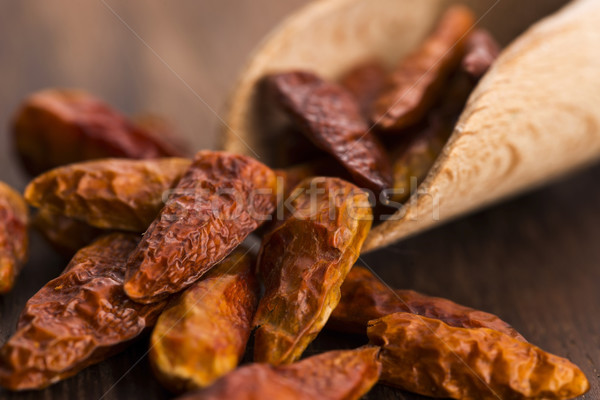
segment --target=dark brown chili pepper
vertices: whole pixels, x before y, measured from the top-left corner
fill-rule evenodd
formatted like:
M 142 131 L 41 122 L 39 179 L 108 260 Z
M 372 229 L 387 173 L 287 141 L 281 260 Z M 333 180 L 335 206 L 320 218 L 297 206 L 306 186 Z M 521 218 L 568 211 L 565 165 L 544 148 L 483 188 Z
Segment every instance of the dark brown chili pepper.
M 363 115 L 368 119 L 371 115 L 373 106 L 379 95 L 384 88 L 386 83 L 387 73 L 382 64 L 376 61 L 369 61 L 358 65 L 346 72 L 338 82 L 354 95 L 360 106 Z
M 20 194 L 4 183 L 0 181 L 0 295 L 9 292 L 13 287 L 15 283 L 17 275 L 27 259 L 28 249 L 28 209 L 24 199 Z
M 439 97 L 446 80 L 457 68 L 464 54 L 466 38 L 469 31 L 475 23 L 475 17 L 469 8 L 461 5 L 454 5 L 444 15 L 435 30 L 416 51 L 401 61 L 399 65 L 389 78 L 387 86 L 375 104 L 372 119 L 381 130 L 396 131 L 417 123 L 421 121 Z
M 330 154 L 347 169 L 357 184 L 378 193 L 391 186 L 391 168 L 389 159 L 384 149 L 376 137 L 369 131 L 369 127 L 361 113 L 359 105 L 351 93 L 338 84 L 330 83 L 309 72 L 296 71 L 271 75 L 265 78 L 265 87 L 293 120 L 300 129 L 316 146 Z
M 327 157 L 296 165 L 294 165 L 284 169 L 274 170 L 280 178 L 281 177 L 283 185 L 283 199 L 287 199 L 292 192 L 294 188 L 307 178 L 319 177 L 337 177 L 348 180 L 352 178 L 349 175 L 334 159 Z
M 84 222 L 55 213 L 45 208 L 41 208 L 34 215 L 32 219 L 31 224 L 47 241 L 55 250 L 65 257 L 70 259 L 77 251 L 93 242 L 97 237 L 110 232 L 93 227 Z
M 355 350 L 332 351 L 307 358 L 293 364 L 276 367 L 266 364 L 251 364 L 240 368 L 223 377 L 210 387 L 204 390 L 181 397 L 179 400 L 265 400 L 269 399 L 284 400 L 359 400 L 377 381 L 381 371 L 381 365 L 377 357 L 379 348 L 371 346 L 366 346 Z
M 403 311 L 441 320 L 451 326 L 470 328 L 486 327 L 503 333 L 522 341 L 526 341 L 515 329 L 495 315 L 463 306 L 446 299 L 427 296 L 411 290 L 392 290 L 384 284 L 366 268 L 359 266 L 354 266 L 346 278 L 341 290 L 342 294 L 340 302 L 331 315 L 327 327 L 338 331 L 365 334 L 368 322 L 394 313 Z
M 487 30 L 479 28 L 470 33 L 465 44 L 466 50 L 461 67 L 466 72 L 474 79 L 479 79 L 484 75 L 494 62 L 500 53 L 500 46 L 493 37 Z
M 212 267 L 223 259 L 253 231 L 269 218 L 275 207 L 277 193 L 275 173 L 263 164 L 249 157 L 224 152 L 200 151 L 190 167 L 173 192 L 159 215 L 148 229 L 139 245 L 129 259 L 125 291 L 133 300 L 144 303 L 156 302 L 191 285 Z
M 123 291 L 126 259 L 138 242 L 137 235 L 114 233 L 99 239 L 89 246 L 82 249 L 75 255 L 63 273 L 57 278 L 49 282 L 28 301 L 18 321 L 16 333 L 10 337 L 0 350 L 0 386 L 13 390 L 40 389 L 73 375 L 89 365 L 99 362 L 123 349 L 128 342 L 136 338 L 147 328 L 154 324 L 165 304 L 141 305 L 130 300 Z
M 265 293 L 259 304 L 254 324 L 257 328 L 255 335 L 254 353 L 255 361 L 277 365 L 296 361 L 321 329 L 340 299 L 340 288 L 346 275 L 359 255 L 361 246 L 369 231 L 372 221 L 372 214 L 366 193 L 349 183 L 337 178 L 325 178 L 319 177 L 306 180 L 297 187 L 286 202 L 289 207 L 287 218 L 264 237 L 259 255 L 258 269 L 265 286 Z
M 415 127 L 411 128 L 411 132 L 407 131 L 402 142 L 391 150 L 394 161 L 392 165 L 393 173 L 393 190 L 387 192 L 389 198 L 400 203 L 405 201 L 413 193 L 417 190 L 418 185 L 422 183 L 433 166 L 453 131 L 459 117 L 474 86 L 473 80 L 462 71 L 451 77 L 439 102 L 429 113 L 427 120 Z
M 121 114 L 100 100 L 82 91 L 68 90 L 46 90 L 35 93 L 26 99 L 14 117 L 13 132 L 17 151 L 27 171 L 34 176 L 53 168 L 71 163 L 100 158 L 119 157 L 140 159 L 181 156 L 182 152 L 170 143 L 168 138 L 162 138 L 159 133 L 155 133 L 145 127 L 139 126 L 129 121 Z

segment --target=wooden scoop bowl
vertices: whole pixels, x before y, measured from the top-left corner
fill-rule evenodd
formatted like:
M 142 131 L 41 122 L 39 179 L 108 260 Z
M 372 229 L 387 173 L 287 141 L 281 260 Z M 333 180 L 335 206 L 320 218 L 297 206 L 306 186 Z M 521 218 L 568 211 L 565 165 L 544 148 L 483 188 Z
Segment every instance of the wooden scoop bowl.
M 472 93 L 465 109 L 442 153 L 417 191 L 393 217 L 372 230 L 363 247 L 363 252 L 376 249 L 497 201 L 541 184 L 600 158 L 600 39 L 600 0 L 576 0 L 555 14 L 536 23 L 511 43 Z M 313 2 L 284 21 L 259 47 L 242 73 L 229 104 L 226 120 L 228 126 L 224 136 L 224 149 L 256 156 L 268 164 L 278 140 L 256 122 L 256 83 L 268 73 L 297 69 L 310 69 L 331 80 L 364 59 L 376 58 L 391 66 L 418 45 L 450 2 L 441 0 L 322 0 Z M 481 19 L 497 37 L 506 41 L 531 23 L 530 17 L 521 13 L 523 1 L 504 0 L 497 5 L 507 12 L 493 13 L 494 2 L 472 1 L 474 9 L 489 14 Z M 540 10 L 538 18 L 550 10 Z M 552 6 L 549 0 L 543 7 Z

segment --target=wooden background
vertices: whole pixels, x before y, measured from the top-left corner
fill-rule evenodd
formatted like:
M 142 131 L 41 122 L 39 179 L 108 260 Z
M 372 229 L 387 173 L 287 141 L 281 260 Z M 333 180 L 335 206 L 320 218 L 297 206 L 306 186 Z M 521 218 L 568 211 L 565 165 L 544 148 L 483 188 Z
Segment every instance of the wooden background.
M 215 0 L 166 2 L 158 0 L 119 2 L 54 0 L 49 2 L 26 0 L 0 2 L 0 179 L 22 189 L 27 182 L 12 153 L 8 127 L 10 115 L 24 96 L 44 87 L 82 87 L 129 113 L 152 111 L 171 118 L 197 149 L 216 147 L 220 115 L 238 72 L 250 51 L 270 28 L 290 11 L 306 2 L 298 0 Z M 362 262 L 375 269 L 391 286 L 416 289 L 428 294 L 448 297 L 454 301 L 500 315 L 532 342 L 549 351 L 570 358 L 584 370 L 593 389 L 583 399 L 600 399 L 600 245 L 600 188 L 600 166 L 595 166 L 547 187 L 362 258 Z M 148 340 L 145 336 L 127 351 L 43 391 L 13 394 L 0 390 L 0 399 L 161 399 L 171 397 L 153 380 L 145 354 Z M 67 261 L 54 254 L 37 235 L 33 236 L 30 260 L 13 292 L 0 298 L 0 343 L 12 333 L 19 313 L 28 298 L 63 269 Z M 521 20 L 532 20 L 557 8 L 561 0 L 500 1 L 482 22 L 492 27 L 504 27 L 504 43 L 523 28 L 505 28 L 507 22 L 494 16 L 514 12 Z M 326 349 L 361 345 L 363 338 L 344 338 L 324 332 L 308 350 L 308 354 Z M 415 399 L 422 398 L 378 385 L 366 399 Z M 487 5 L 480 2 L 482 12 Z

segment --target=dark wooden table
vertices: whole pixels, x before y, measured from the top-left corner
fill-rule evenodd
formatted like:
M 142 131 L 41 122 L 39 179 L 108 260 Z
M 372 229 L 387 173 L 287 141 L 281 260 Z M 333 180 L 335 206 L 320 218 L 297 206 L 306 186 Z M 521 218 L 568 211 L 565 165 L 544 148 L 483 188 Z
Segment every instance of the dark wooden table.
M 30 92 L 48 86 L 85 87 L 129 113 L 150 110 L 171 117 L 197 148 L 216 146 L 217 119 L 236 74 L 250 50 L 277 20 L 304 1 L 186 1 L 166 3 L 156 0 L 136 4 L 98 1 L 76 2 L 61 0 L 43 3 L 27 0 L 0 3 L 0 127 L 0 179 L 22 189 L 26 181 L 11 150 L 7 126 L 9 117 L 21 98 Z M 568 358 L 581 367 L 593 386 L 584 399 L 600 399 L 600 193 L 600 166 L 595 166 L 534 192 L 366 256 L 360 261 L 375 269 L 392 287 L 411 288 L 500 315 L 532 342 L 549 351 Z M 153 378 L 145 354 L 149 340 L 145 336 L 128 350 L 44 391 L 13 394 L 0 390 L 0 399 L 161 399 L 171 397 Z M 13 292 L 0 298 L 0 343 L 11 334 L 25 301 L 67 264 L 34 233 L 30 259 Z M 313 353 L 326 349 L 358 346 L 364 339 L 323 333 L 306 352 Z M 413 399 L 422 398 L 378 385 L 366 399 Z M 517 12 L 534 13 L 555 8 L 559 1 L 529 1 Z M 129 26 L 118 19 L 109 7 Z

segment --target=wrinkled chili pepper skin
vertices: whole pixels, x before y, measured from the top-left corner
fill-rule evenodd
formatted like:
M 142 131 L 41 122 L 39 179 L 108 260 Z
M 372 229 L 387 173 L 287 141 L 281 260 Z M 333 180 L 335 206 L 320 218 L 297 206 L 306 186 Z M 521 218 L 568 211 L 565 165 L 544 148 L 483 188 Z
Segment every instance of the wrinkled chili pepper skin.
M 176 185 L 191 164 L 190 160 L 179 158 L 165 158 L 149 160 L 106 159 L 83 162 L 57 168 L 47 172 L 34 179 L 25 190 L 25 199 L 33 206 L 46 208 L 52 212 L 82 221 L 92 226 L 104 229 L 113 229 L 137 232 L 144 232 L 158 214 L 164 204 L 163 199 L 165 192 Z
M 461 68 L 470 75 L 473 79 L 480 79 L 488 70 L 500 54 L 500 47 L 492 35 L 487 30 L 479 28 L 470 33 L 465 44 L 466 49 L 464 57 L 462 61 Z
M 362 113 L 366 118 L 370 117 L 374 103 L 385 86 L 387 75 L 386 71 L 382 64 L 376 61 L 370 61 L 360 64 L 346 72 L 339 81 L 341 85 L 354 95 L 360 106 Z
M 357 400 L 367 393 L 378 380 L 381 370 L 381 365 L 378 359 L 379 348 L 371 346 L 365 346 L 355 350 L 331 351 L 307 358 L 293 364 L 276 367 L 266 364 L 252 364 L 239 368 L 217 381 L 210 387 L 204 390 L 181 397 L 180 400 L 265 400 L 269 399 L 286 400 Z
M 9 292 L 13 287 L 15 283 L 17 275 L 27 259 L 28 251 L 28 242 L 29 238 L 27 229 L 29 216 L 27 206 L 22 196 L 12 188 L 0 181 L 0 295 Z
M 79 250 L 91 243 L 100 236 L 110 232 L 93 227 L 84 222 L 55 213 L 45 208 L 41 208 L 32 217 L 31 224 L 58 253 L 69 259 Z
M 475 22 L 475 18 L 472 12 L 465 6 L 452 6 L 444 15 L 435 30 L 417 50 L 401 61 L 397 68 L 390 76 L 385 88 L 376 102 L 372 116 L 372 120 L 381 130 L 395 132 L 421 121 L 439 96 L 446 80 L 459 65 L 464 54 L 466 37 Z
M 327 327 L 342 332 L 365 334 L 368 322 L 397 312 L 407 312 L 441 320 L 451 326 L 469 328 L 478 328 L 483 327 L 495 330 L 522 341 L 526 341 L 516 330 L 496 316 L 491 314 L 463 306 L 446 299 L 424 295 L 411 290 L 395 290 L 391 289 L 381 282 L 372 272 L 365 268 L 357 265 L 352 268 L 342 286 L 340 302 L 331 315 Z
M 372 344 L 381 346 L 381 358 L 383 366 L 381 382 L 427 396 L 470 400 L 493 399 L 540 399 L 550 400 L 569 399 L 584 394 L 589 388 L 589 383 L 579 368 L 566 359 L 547 353 L 533 345 L 516 339 L 497 331 L 486 328 L 462 328 L 452 327 L 439 320 L 400 312 L 369 322 L 368 335 Z
M 173 293 L 181 291 L 193 283 L 240 244 L 248 235 L 268 219 L 275 208 L 277 195 L 276 174 L 266 166 L 249 157 L 224 152 L 200 151 L 190 167 L 175 189 L 157 218 L 150 226 L 138 246 L 129 259 L 125 291 L 133 300 L 144 303 L 156 302 Z
M 372 224 L 372 213 L 366 193 L 349 183 L 337 178 L 326 178 L 319 177 L 306 180 L 297 187 L 286 202 L 291 206 L 289 213 L 285 220 L 264 237 L 259 254 L 258 269 L 266 289 L 253 322 L 256 327 L 254 349 L 255 362 L 265 362 L 275 365 L 291 363 L 299 358 L 304 350 L 320 331 L 340 299 L 340 287 L 349 270 L 359 255 L 362 244 Z
M 0 350 L 0 386 L 13 390 L 40 389 L 73 375 L 89 365 L 99 362 L 121 350 L 126 344 L 154 324 L 165 304 L 141 305 L 132 301 L 124 294 L 122 286 L 127 256 L 135 247 L 138 240 L 137 235 L 115 233 L 101 238 L 78 252 L 61 275 L 47 284 L 28 301 L 19 319 L 16 332 Z
M 82 91 L 70 90 L 45 90 L 36 93 L 25 100 L 14 117 L 13 134 L 17 151 L 26 170 L 34 176 L 53 168 L 71 163 L 94 159 L 116 157 L 140 159 L 181 156 L 182 153 L 163 138 L 144 127 L 135 125 L 118 112 L 100 100 Z
M 184 291 L 161 315 L 154 329 L 151 340 L 150 360 L 156 375 L 164 385 L 175 392 L 181 392 L 206 387 L 218 378 L 235 369 L 244 352 L 252 327 L 252 320 L 259 300 L 259 284 L 254 274 L 252 260 L 245 250 L 233 251 L 223 262 L 216 266 L 199 281 Z
M 338 84 L 326 82 L 311 72 L 296 71 L 271 75 L 265 78 L 265 87 L 309 139 L 319 148 L 330 154 L 347 169 L 357 184 L 378 193 L 391 186 L 391 166 L 388 156 L 380 142 L 369 130 L 369 126 L 361 113 L 359 105 L 351 93 Z

